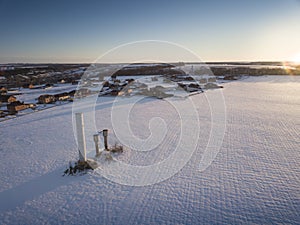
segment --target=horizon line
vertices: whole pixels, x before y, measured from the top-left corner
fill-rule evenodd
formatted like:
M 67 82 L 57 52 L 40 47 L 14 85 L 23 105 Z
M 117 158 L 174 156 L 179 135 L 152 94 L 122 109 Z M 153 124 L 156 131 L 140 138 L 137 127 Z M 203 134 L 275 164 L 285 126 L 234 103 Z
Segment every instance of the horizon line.
M 195 64 L 199 64 L 204 63 L 202 64 L 209 63 L 295 63 L 294 61 L 290 60 L 229 60 L 223 61 L 219 60 L 213 61 L 214 60 L 210 60 L 208 61 L 179 61 L 173 62 L 175 61 L 166 62 L 162 62 L 160 63 L 168 63 L 172 64 L 176 63 Z M 78 64 L 159 64 L 160 62 L 139 62 L 140 63 L 134 62 L 136 63 L 128 62 L 9 62 L 1 63 L 0 61 L 0 65 L 7 65 L 26 64 L 33 64 L 37 65 L 48 64 L 71 64 L 69 65 Z

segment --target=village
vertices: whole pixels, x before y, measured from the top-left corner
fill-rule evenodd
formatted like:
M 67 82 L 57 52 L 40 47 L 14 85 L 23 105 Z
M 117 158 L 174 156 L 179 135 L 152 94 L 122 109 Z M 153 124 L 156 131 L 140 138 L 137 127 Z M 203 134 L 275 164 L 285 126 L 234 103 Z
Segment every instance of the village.
M 21 93 L 14 94 L 8 93 L 7 94 L 7 90 L 5 87 L 1 87 L 0 104 L 1 108 L 0 113 L 0 118 L 4 117 L 18 114 L 18 112 L 28 109 L 35 110 L 37 109 L 37 105 L 40 105 L 53 104 L 57 102 L 62 102 L 71 101 L 74 96 L 75 92 L 75 90 L 51 95 L 52 94 L 45 94 L 41 95 L 38 97 L 36 102 L 27 102 L 21 101 L 17 98 L 23 94 Z
M 26 67 L 15 71 L 23 71 L 23 74 L 12 75 L 12 71 L 14 71 L 11 67 L 7 67 L 8 71 L 1 74 L 6 74 L 0 81 L 0 118 L 13 118 L 17 115 L 21 115 L 45 109 L 63 104 L 95 94 L 102 96 L 123 96 L 142 95 L 150 97 L 155 97 L 159 99 L 175 96 L 179 93 L 187 95 L 190 93 L 202 93 L 205 89 L 222 88 L 217 83 L 217 77 L 207 75 L 194 77 L 178 69 L 176 66 L 168 64 L 161 64 L 143 65 L 137 65 L 125 67 L 111 75 L 103 78 L 98 72 L 92 71 L 92 76 L 85 80 L 80 80 L 87 68 L 82 66 L 58 72 L 54 72 L 50 69 Z M 34 99 L 24 99 L 24 95 L 29 95 L 33 93 Z M 95 87 L 100 87 L 100 90 L 95 89 Z
M 45 65 L 17 64 L 15 65 L 5 65 L 0 67 L 0 119 L 9 118 L 13 118 L 17 115 L 29 113 L 48 108 L 50 104 L 64 103 L 72 101 L 78 81 L 84 72 L 87 66 L 85 65 L 75 65 L 53 64 Z M 62 92 L 59 89 L 66 85 L 73 86 Z M 31 92 L 35 99 L 24 99 L 24 96 L 29 96 Z
M 175 96 L 180 97 L 198 94 L 203 92 L 209 89 L 222 88 L 222 83 L 237 80 L 244 76 L 257 76 L 266 73 L 275 73 L 279 75 L 288 71 L 280 65 L 258 64 L 260 65 L 229 64 L 210 63 L 206 66 L 202 64 L 173 63 L 173 64 L 160 63 L 152 64 L 141 64 L 117 65 L 95 65 L 95 70 L 92 66 L 85 64 L 53 64 L 39 65 L 21 64 L 0 66 L 0 121 L 33 112 L 68 103 L 74 100 L 97 94 L 100 96 L 125 96 L 142 95 L 162 99 Z M 117 70 L 107 76 L 104 76 L 96 69 L 104 67 L 113 68 L 119 66 Z M 23 97 L 29 95 L 33 92 L 34 99 L 31 98 L 27 99 Z M 89 76 L 82 79 L 88 70 Z M 293 73 L 297 70 L 294 68 Z M 185 68 L 189 68 L 188 72 Z

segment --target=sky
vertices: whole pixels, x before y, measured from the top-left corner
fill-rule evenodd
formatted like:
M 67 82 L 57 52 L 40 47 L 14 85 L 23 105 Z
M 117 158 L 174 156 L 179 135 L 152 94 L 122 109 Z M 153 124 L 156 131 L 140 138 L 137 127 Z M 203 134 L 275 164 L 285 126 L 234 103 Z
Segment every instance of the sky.
M 204 61 L 286 61 L 300 58 L 300 0 L 249 0 L 240 1 L 236 0 L 208 1 L 195 0 L 177 1 L 156 0 L 148 1 L 135 1 L 61 0 L 0 0 L 0 24 L 1 28 L 0 39 L 0 63 L 21 62 L 53 62 L 64 63 L 93 62 L 103 54 L 118 46 L 137 41 L 150 40 L 158 40 L 175 43 L 192 51 Z M 109 58 L 113 62 L 119 62 L 121 58 Z M 164 52 L 171 55 L 172 53 Z

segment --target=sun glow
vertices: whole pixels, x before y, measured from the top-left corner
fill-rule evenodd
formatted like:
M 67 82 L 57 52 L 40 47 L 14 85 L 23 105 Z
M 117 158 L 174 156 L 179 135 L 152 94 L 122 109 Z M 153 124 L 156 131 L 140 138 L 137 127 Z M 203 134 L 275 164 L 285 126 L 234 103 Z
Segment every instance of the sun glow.
M 295 75 L 295 74 L 299 73 L 300 65 L 300 53 L 299 53 L 297 54 L 296 54 L 291 57 L 290 56 L 290 60 L 283 62 L 282 61 L 282 65 L 287 74 L 291 75 Z
M 295 64 L 300 64 L 300 53 L 297 54 L 291 58 L 291 62 Z

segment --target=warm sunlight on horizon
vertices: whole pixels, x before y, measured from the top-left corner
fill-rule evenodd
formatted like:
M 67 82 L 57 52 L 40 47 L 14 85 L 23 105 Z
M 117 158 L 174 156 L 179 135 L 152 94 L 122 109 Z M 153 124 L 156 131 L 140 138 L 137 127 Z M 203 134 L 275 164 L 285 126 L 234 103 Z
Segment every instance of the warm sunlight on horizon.
M 299 63 L 300 65 L 300 51 L 299 53 L 293 56 L 292 55 L 291 62 L 298 65 Z

